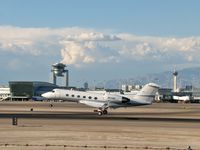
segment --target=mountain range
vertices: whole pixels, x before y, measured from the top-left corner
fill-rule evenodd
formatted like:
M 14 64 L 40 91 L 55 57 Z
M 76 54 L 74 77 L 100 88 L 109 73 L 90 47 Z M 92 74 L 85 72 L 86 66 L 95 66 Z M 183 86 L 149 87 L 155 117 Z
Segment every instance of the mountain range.
M 172 88 L 173 86 L 173 71 L 164 71 L 166 72 L 151 74 L 149 74 L 141 76 L 137 76 L 125 79 L 116 79 L 107 81 L 103 83 L 99 83 L 95 86 L 99 86 L 103 87 L 104 84 L 106 88 L 113 88 L 117 89 L 122 87 L 120 86 L 124 84 L 131 85 L 143 85 L 150 82 L 153 82 L 159 85 L 164 88 Z M 178 88 L 182 88 L 186 86 L 187 85 L 191 85 L 194 87 L 200 87 L 200 67 L 196 67 L 194 68 L 188 68 L 180 70 L 177 70 L 178 74 L 177 78 L 177 82 Z

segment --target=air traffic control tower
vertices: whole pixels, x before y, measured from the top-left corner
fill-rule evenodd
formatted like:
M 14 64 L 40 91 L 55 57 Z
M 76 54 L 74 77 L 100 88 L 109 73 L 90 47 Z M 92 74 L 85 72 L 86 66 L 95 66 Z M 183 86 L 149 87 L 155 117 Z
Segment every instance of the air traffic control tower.
M 67 86 L 68 88 L 68 70 L 65 69 L 66 65 L 61 63 L 56 63 L 52 65 L 52 69 L 51 70 L 53 78 L 53 84 L 55 84 L 56 86 L 57 77 L 61 77 L 64 78 L 66 88 Z
M 176 92 L 177 92 L 177 81 L 178 71 L 177 73 L 176 69 L 174 69 L 173 76 L 173 91 Z

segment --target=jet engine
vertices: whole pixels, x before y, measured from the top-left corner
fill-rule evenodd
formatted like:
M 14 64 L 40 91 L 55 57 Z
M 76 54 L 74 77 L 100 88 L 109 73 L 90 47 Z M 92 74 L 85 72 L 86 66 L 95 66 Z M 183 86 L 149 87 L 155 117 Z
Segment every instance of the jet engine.
M 107 100 L 111 102 L 118 103 L 118 104 L 121 103 L 126 103 L 130 102 L 130 99 L 124 96 L 114 95 L 107 95 Z
M 122 96 L 122 103 L 126 103 L 130 102 L 130 99 L 126 97 Z

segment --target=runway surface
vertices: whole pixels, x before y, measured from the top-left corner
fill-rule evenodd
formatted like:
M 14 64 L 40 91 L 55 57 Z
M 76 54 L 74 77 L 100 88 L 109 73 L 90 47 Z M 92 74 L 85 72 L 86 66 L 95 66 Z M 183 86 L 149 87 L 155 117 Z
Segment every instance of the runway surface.
M 0 149 L 31 149 L 72 149 L 76 150 L 81 149 L 164 149 L 168 148 L 173 149 L 187 149 L 189 146 L 194 149 L 200 149 L 200 104 L 175 104 L 165 103 L 155 104 L 147 106 L 115 109 L 117 110 L 110 109 L 108 115 L 99 116 L 92 110 L 94 109 L 81 104 L 62 102 L 54 102 L 52 108 L 49 102 L 0 102 Z M 12 123 L 12 117 L 18 117 L 18 125 L 13 127 Z
M 109 110 L 110 112 L 106 115 L 98 116 L 97 113 L 93 112 L 93 108 L 88 107 L 84 105 L 80 104 L 64 102 L 56 102 L 52 103 L 48 102 L 0 102 L 0 118 L 10 118 L 14 117 L 23 118 L 33 118 L 56 119 L 80 119 L 103 120 L 120 120 L 124 121 L 129 120 L 129 121 L 133 120 L 144 121 L 170 121 L 193 122 L 200 122 L 200 104 L 175 104 L 165 103 L 155 104 L 148 106 L 144 106 L 128 108 L 124 109 L 124 108 L 113 110 Z M 49 105 L 52 104 L 52 107 Z
M 19 113 L 7 114 L 0 114 L 0 118 L 10 118 L 17 117 L 18 119 L 22 118 L 26 118 L 45 119 L 74 119 L 78 120 L 82 119 L 91 120 L 111 120 L 130 121 L 164 121 L 183 122 L 199 122 L 200 124 L 200 119 L 194 118 L 178 118 L 160 117 L 127 117 L 127 115 L 132 115 L 132 113 L 129 113 L 121 115 L 116 113 L 114 114 L 110 114 L 101 116 L 97 116 L 97 114 L 87 113 L 83 112 L 75 113 L 57 113 L 55 114 L 51 113 L 45 114 L 41 112 L 37 112 L 37 113 L 17 114 Z

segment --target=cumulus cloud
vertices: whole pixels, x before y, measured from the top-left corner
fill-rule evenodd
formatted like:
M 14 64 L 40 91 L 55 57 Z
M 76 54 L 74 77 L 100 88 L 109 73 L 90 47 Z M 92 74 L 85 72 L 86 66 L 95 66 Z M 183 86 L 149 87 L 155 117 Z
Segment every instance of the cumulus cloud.
M 132 58 L 139 59 L 150 59 L 154 60 L 165 59 L 169 59 L 172 57 L 177 56 L 181 56 L 187 61 L 192 61 L 193 57 L 193 56 L 200 55 L 200 37 L 187 37 L 183 38 L 169 37 L 154 37 L 142 36 L 138 36 L 127 34 L 121 34 L 117 36 L 120 37 L 125 44 L 121 47 L 119 51 L 121 55 L 128 56 Z
M 23 55 L 32 55 L 36 56 L 45 55 L 50 55 L 54 53 L 60 53 L 62 59 L 61 62 L 72 65 L 79 66 L 83 64 L 98 62 L 109 62 L 105 59 L 110 59 L 111 56 L 106 56 L 107 52 L 106 53 L 101 51 L 100 47 L 103 49 L 107 49 L 103 45 L 104 42 L 112 42 L 120 40 L 116 35 L 108 34 L 96 31 L 89 29 L 80 28 L 76 27 L 70 28 L 61 28 L 57 29 L 45 28 L 24 28 L 9 26 L 0 26 L 0 51 L 4 51 L 18 54 Z
M 92 51 L 93 46 L 89 44 L 88 45 L 83 43 L 79 43 L 74 41 L 64 41 L 66 42 L 61 42 L 64 46 L 63 50 L 62 48 L 61 51 L 61 55 L 63 59 L 62 62 L 68 64 L 74 64 L 78 65 L 82 63 L 91 63 L 95 61 L 95 60 L 94 56 L 92 56 L 90 51 Z
M 88 32 L 82 32 L 77 35 L 68 35 L 66 38 L 66 40 L 71 41 L 112 41 L 119 40 L 121 39 L 114 35 L 107 35 L 102 33 Z
M 46 55 L 52 57 L 56 54 L 60 55 L 62 60 L 59 61 L 69 65 L 74 65 L 79 67 L 85 64 L 98 63 L 117 63 L 128 60 L 143 60 L 141 61 L 149 60 L 158 61 L 165 60 L 169 61 L 173 59 L 181 58 L 181 60 L 189 63 L 195 61 L 200 62 L 199 58 L 200 54 L 200 37 L 185 37 L 181 38 L 175 37 L 163 37 L 143 36 L 139 36 L 131 34 L 122 33 L 118 34 L 103 32 L 92 29 L 81 28 L 77 27 L 67 28 L 59 28 L 55 29 L 49 28 L 25 28 L 10 26 L 0 26 L 0 53 L 2 52 L 15 53 L 19 55 L 28 55 L 39 56 Z

